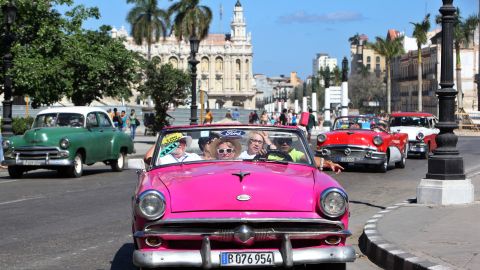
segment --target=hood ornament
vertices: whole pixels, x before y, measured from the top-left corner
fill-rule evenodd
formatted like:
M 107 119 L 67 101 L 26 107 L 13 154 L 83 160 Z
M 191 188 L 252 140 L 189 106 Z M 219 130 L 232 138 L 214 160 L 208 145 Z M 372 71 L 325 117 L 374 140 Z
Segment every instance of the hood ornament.
M 232 173 L 232 175 L 238 176 L 240 178 L 240 182 L 242 182 L 243 178 L 246 176 L 250 175 L 250 173 L 248 172 L 244 172 L 240 171 L 239 173 Z
M 247 194 L 243 194 L 239 195 L 236 197 L 238 201 L 247 201 L 251 199 L 251 196 Z

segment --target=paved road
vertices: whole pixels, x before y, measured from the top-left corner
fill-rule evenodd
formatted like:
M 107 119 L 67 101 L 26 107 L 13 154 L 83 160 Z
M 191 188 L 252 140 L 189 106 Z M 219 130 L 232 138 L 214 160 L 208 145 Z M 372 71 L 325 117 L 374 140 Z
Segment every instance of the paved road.
M 26 174 L 24 179 L 13 181 L 6 177 L 0 177 L 0 269 L 118 269 L 123 270 L 134 269 L 131 263 L 132 245 L 130 226 L 130 200 L 136 181 L 135 173 L 131 170 L 113 174 L 108 167 L 100 165 L 87 168 L 84 177 L 77 179 L 58 178 L 55 172 L 39 172 Z M 350 195 L 352 213 L 350 226 L 353 236 L 349 241 L 352 245 L 357 245 L 364 223 L 380 209 L 415 196 L 415 188 L 426 172 L 426 160 L 409 159 L 406 169 L 393 169 L 384 174 L 358 170 L 345 172 L 336 177 Z M 480 170 L 474 155 L 478 157 L 480 150 L 476 147 L 480 142 L 480 138 L 469 138 L 461 137 L 459 143 L 459 147 L 465 159 L 466 171 Z M 379 269 L 366 258 L 360 255 L 356 262 L 348 269 Z

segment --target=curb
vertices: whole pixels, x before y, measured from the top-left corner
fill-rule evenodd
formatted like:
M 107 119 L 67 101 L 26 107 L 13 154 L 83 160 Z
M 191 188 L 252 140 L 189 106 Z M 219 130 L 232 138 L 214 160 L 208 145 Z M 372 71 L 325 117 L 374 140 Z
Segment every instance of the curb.
M 383 269 L 402 270 L 442 270 L 451 269 L 451 268 L 431 262 L 427 260 L 418 257 L 405 251 L 398 247 L 396 245 L 385 240 L 377 229 L 377 224 L 386 214 L 409 204 L 416 202 L 416 199 L 411 199 L 386 208 L 386 209 L 379 212 L 366 222 L 363 232 L 359 239 L 359 246 L 361 251 L 374 263 Z

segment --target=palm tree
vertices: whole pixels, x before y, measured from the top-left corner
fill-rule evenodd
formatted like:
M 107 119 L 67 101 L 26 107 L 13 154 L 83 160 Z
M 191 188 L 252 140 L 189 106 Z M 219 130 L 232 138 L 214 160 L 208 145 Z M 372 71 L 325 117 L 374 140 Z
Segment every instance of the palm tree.
M 165 37 L 170 24 L 168 18 L 167 12 L 158 8 L 158 0 L 127 0 L 127 3 L 132 3 L 136 5 L 129 12 L 127 16 L 127 21 L 132 25 L 131 33 L 137 45 L 142 45 L 144 41 L 147 43 L 147 59 L 151 61 L 151 46 L 154 42 L 158 42 L 161 36 Z
M 210 25 L 212 18 L 212 12 L 210 8 L 199 4 L 200 0 L 181 0 L 169 6 L 168 13 L 169 17 L 173 16 L 173 22 L 172 29 L 178 40 L 182 39 L 187 40 L 191 37 L 196 37 L 202 41 L 208 34 Z
M 348 39 L 348 41 L 349 41 L 351 45 L 359 45 L 360 41 L 360 36 L 358 32 L 353 36 Z
M 383 38 L 377 36 L 375 44 L 368 44 L 372 49 L 379 54 L 385 57 L 386 61 L 387 77 L 387 113 L 391 114 L 391 69 L 390 64 L 394 57 L 398 56 L 404 53 L 403 42 L 404 37 L 402 36 L 392 39 L 387 38 L 383 39 Z
M 458 108 L 459 110 L 463 109 L 463 92 L 461 80 L 461 45 L 463 44 L 465 48 L 467 48 L 473 35 L 475 29 L 479 21 L 478 16 L 470 15 L 466 20 L 462 20 L 459 9 L 457 9 L 457 19 L 454 25 L 454 43 L 456 54 L 456 74 L 458 97 Z
M 422 65 L 422 53 L 421 46 L 427 42 L 427 34 L 430 29 L 430 14 L 427 14 L 422 22 L 416 23 L 411 22 L 414 26 L 413 37 L 416 38 L 417 47 L 418 55 L 418 69 L 417 67 L 418 73 L 418 112 L 423 110 L 422 106 L 423 90 L 423 81 L 422 74 L 423 76 Z

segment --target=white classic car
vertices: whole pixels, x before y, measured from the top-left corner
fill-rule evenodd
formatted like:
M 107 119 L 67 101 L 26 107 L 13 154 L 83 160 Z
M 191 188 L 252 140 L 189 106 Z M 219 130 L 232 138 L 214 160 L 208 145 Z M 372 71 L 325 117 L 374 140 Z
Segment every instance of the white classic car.
M 435 140 L 438 133 L 439 133 L 439 129 L 435 127 L 438 120 L 435 116 L 429 113 L 415 112 L 398 112 L 396 113 L 392 113 L 389 120 L 391 132 L 399 132 L 408 134 L 409 141 L 408 154 L 411 155 L 419 155 L 423 158 L 428 158 L 429 153 L 436 149 L 437 145 Z

